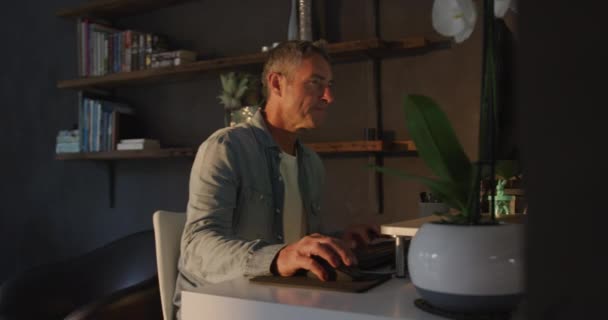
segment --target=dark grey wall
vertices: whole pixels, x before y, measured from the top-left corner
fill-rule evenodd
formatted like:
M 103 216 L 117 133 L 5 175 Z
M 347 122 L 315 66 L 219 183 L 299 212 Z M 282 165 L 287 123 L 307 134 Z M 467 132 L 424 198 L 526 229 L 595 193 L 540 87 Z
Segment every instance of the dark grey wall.
M 151 227 L 151 214 L 158 209 L 184 211 L 186 206 L 188 176 L 192 159 L 116 160 L 116 208 L 109 208 L 109 173 L 107 163 L 90 161 L 54 161 L 54 139 L 58 130 L 70 128 L 77 120 L 76 95 L 74 91 L 56 89 L 56 80 L 71 79 L 76 75 L 75 22 L 54 17 L 55 10 L 82 2 L 78 0 L 23 0 L 0 12 L 0 35 L 3 45 L 0 55 L 3 66 L 0 76 L 2 175 L 0 206 L 0 283 L 10 275 L 35 265 L 77 255 L 124 235 Z M 119 20 L 119 26 L 166 34 L 176 47 L 194 50 L 209 56 L 225 56 L 256 52 L 260 47 L 286 38 L 289 2 L 282 0 L 263 1 L 203 0 Z M 445 108 L 468 154 L 476 157 L 480 62 L 480 35 L 478 22 L 476 31 L 470 39 L 452 49 L 417 57 L 390 59 L 382 63 L 382 89 L 385 129 L 394 130 L 398 139 L 407 139 L 401 104 L 405 93 L 421 93 L 433 96 Z M 116 90 L 117 95 L 132 102 L 150 137 L 172 146 L 196 146 L 223 124 L 223 110 L 216 97 L 220 89 L 218 72 L 201 74 L 193 81 L 123 88 Z M 354 222 L 388 222 L 417 216 L 417 193 L 425 189 L 420 185 L 385 176 L 385 213 L 379 216 L 374 209 L 374 179 L 364 167 L 368 160 L 364 157 L 326 157 L 327 182 L 324 211 L 328 216 L 325 222 L 329 229 L 337 229 Z M 304 141 L 361 140 L 364 127 L 373 127 L 376 122 L 371 62 L 363 62 L 336 65 L 334 69 L 336 103 L 331 106 L 327 126 L 304 137 Z M 431 1 L 381 0 L 381 35 L 389 40 L 418 34 L 436 37 L 431 25 Z M 374 37 L 373 0 L 330 0 L 328 4 L 328 41 L 333 42 Z M 387 165 L 419 173 L 429 172 L 417 158 L 395 157 L 386 160 Z
M 596 24 L 604 19 L 605 2 L 590 2 L 573 6 L 571 1 L 540 0 L 536 1 L 522 1 L 520 25 L 522 49 L 518 51 L 517 85 L 519 105 L 521 106 L 520 123 L 522 127 L 522 158 L 528 183 L 529 205 L 527 271 L 528 299 L 528 319 L 581 319 L 605 317 L 607 273 L 608 269 L 606 243 L 608 243 L 607 218 L 603 203 L 607 190 L 608 172 L 605 168 L 608 161 L 605 150 L 606 140 L 606 87 L 605 72 L 608 68 L 606 46 L 597 42 L 605 33 L 606 28 Z M 550 5 L 552 14 L 540 20 Z
M 116 162 L 116 208 L 109 208 L 109 172 L 107 163 L 90 161 L 54 161 L 54 140 L 58 130 L 70 128 L 77 121 L 76 92 L 55 89 L 57 80 L 73 78 L 76 74 L 75 53 L 75 22 L 57 18 L 54 13 L 57 9 L 74 5 L 80 1 L 55 0 L 51 1 L 24 1 L 12 4 L 10 9 L 0 11 L 0 37 L 3 43 L 0 58 L 4 65 L 0 74 L 0 134 L 2 178 L 0 197 L 0 283 L 13 274 L 33 266 L 73 256 L 92 249 L 121 236 L 151 227 L 151 214 L 155 209 L 184 210 L 187 199 L 187 179 L 191 159 L 177 159 Z

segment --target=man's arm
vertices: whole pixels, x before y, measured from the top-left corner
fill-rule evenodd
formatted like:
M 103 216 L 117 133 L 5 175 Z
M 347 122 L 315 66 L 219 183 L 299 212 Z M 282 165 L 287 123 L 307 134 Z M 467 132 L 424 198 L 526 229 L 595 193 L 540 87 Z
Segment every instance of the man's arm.
M 270 266 L 275 255 L 284 245 L 270 245 L 259 239 L 250 241 L 238 238 L 233 227 L 234 212 L 237 204 L 237 192 L 240 181 L 238 172 L 239 168 L 235 153 L 223 135 L 213 135 L 199 149 L 193 165 L 190 178 L 189 197 L 187 212 L 187 220 L 181 245 L 180 270 L 184 276 L 190 280 L 200 284 L 213 283 L 246 275 L 270 274 Z
M 319 234 L 314 234 L 304 237 L 298 241 L 288 245 L 279 251 L 272 268 L 275 273 L 282 276 L 292 276 L 300 269 L 309 270 L 313 273 L 320 279 L 324 281 L 328 280 L 329 276 L 324 268 L 318 262 L 313 259 L 313 256 L 319 256 L 335 268 L 343 264 L 350 266 L 357 263 L 356 258 L 353 253 L 341 240 Z

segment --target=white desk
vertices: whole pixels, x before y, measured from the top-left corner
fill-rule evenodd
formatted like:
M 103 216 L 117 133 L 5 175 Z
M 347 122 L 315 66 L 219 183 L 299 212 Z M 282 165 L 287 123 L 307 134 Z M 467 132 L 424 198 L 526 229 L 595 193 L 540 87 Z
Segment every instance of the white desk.
M 347 293 L 317 289 L 306 289 L 284 286 L 264 285 L 250 282 L 243 277 L 235 280 L 204 287 L 195 292 L 183 291 L 181 314 L 183 320 L 226 319 L 270 320 L 275 319 L 304 320 L 322 319 L 359 320 L 401 319 L 418 320 L 440 320 L 445 318 L 432 315 L 419 309 L 414 305 L 414 301 L 418 296 L 413 286 L 409 280 L 394 278 L 382 284 L 363 293 Z

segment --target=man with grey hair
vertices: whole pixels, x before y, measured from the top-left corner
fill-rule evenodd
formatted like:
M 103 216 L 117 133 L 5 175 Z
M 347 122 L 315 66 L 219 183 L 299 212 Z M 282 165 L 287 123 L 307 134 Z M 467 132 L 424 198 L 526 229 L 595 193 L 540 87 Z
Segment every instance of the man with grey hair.
M 377 231 L 377 227 L 360 225 L 346 230 L 340 239 L 321 234 L 321 216 L 320 205 L 324 171 L 320 157 L 298 141 L 298 135 L 304 131 L 319 127 L 324 120 L 327 108 L 334 100 L 331 90 L 333 76 L 328 55 L 322 47 L 307 41 L 288 41 L 271 50 L 264 68 L 262 80 L 267 98 L 264 108 L 256 113 L 250 122 L 219 130 L 210 136 L 199 148 L 191 171 L 186 223 L 181 242 L 181 254 L 178 265 L 179 273 L 176 288 L 175 303 L 179 308 L 181 291 L 244 276 L 269 275 L 292 276 L 300 270 L 309 270 L 322 280 L 328 280 L 328 273 L 312 256 L 318 256 L 333 266 L 357 264 L 356 258 L 351 250 L 356 243 L 368 243 Z

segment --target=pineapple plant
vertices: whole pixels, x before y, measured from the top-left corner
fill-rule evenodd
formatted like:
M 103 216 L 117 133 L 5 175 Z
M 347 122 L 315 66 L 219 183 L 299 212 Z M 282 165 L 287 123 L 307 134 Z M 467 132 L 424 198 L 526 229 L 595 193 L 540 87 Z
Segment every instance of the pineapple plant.
M 252 116 L 262 103 L 261 98 L 261 91 L 260 80 L 252 74 L 245 73 L 227 72 L 229 73 L 220 74 L 220 78 L 222 87 L 222 92 L 218 97 L 226 112 L 225 124 L 231 126 L 241 122 L 250 120 Z
M 218 97 L 220 101 L 224 106 L 225 109 L 229 111 L 238 109 L 245 105 L 257 105 L 259 98 L 255 98 L 258 89 L 255 85 L 260 82 L 253 75 L 245 73 L 228 72 L 230 73 L 221 74 L 220 77 L 222 88 L 222 92 Z

